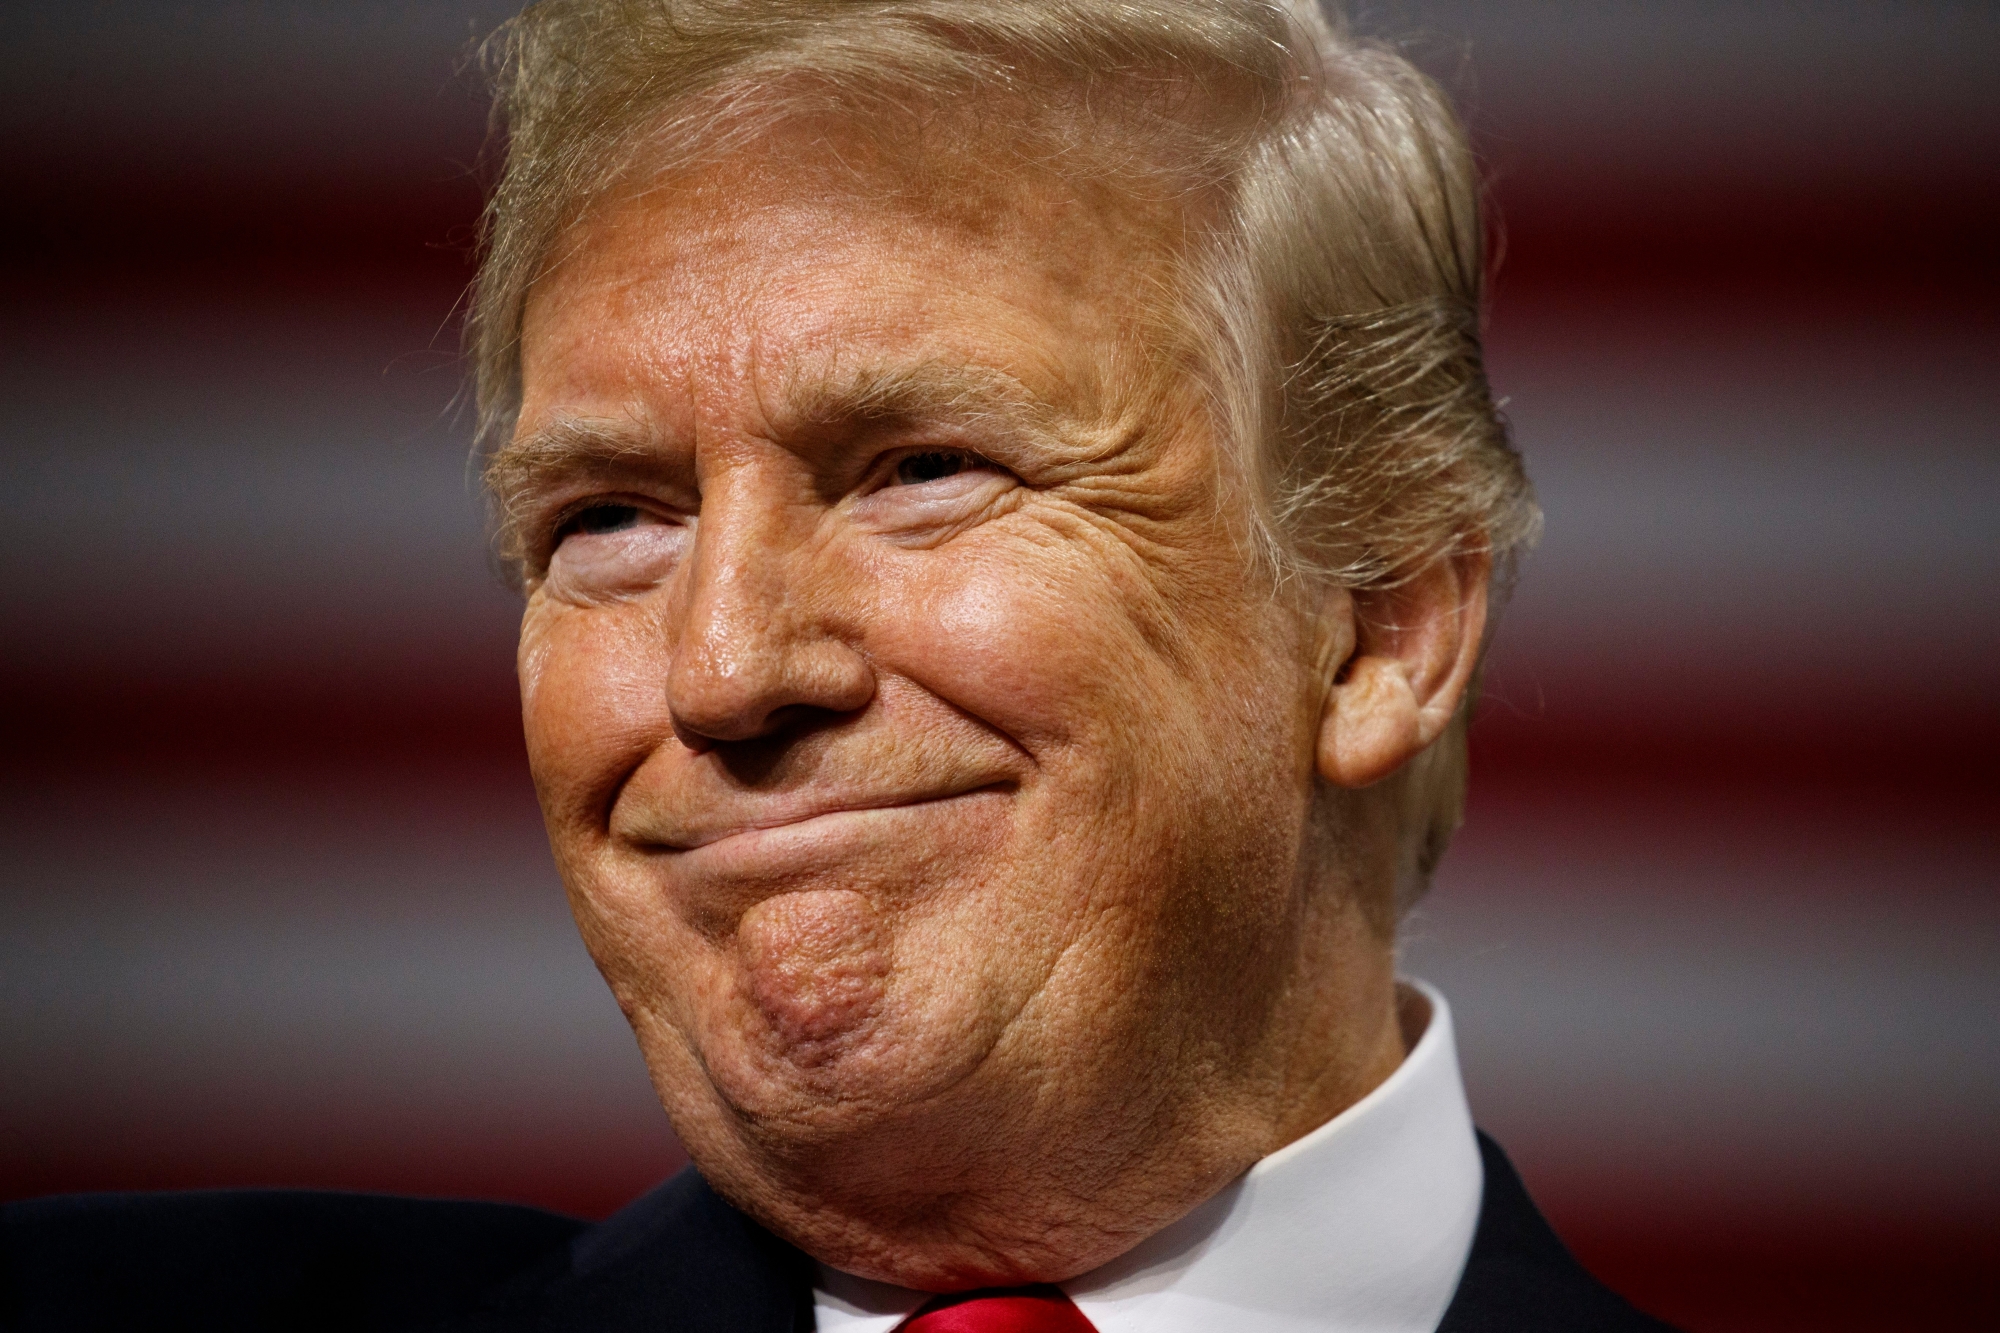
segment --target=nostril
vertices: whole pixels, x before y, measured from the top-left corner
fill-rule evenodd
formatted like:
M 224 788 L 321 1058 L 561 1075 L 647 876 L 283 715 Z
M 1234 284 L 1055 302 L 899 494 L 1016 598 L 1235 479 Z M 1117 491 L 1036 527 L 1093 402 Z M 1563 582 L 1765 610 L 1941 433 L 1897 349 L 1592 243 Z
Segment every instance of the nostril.
M 690 726 L 676 713 L 671 713 L 672 726 L 676 739 L 684 748 L 697 755 L 707 752 L 720 743 L 719 739 L 709 736 Z
M 758 716 L 730 715 L 727 723 L 713 723 L 705 727 L 691 722 L 671 707 L 669 713 L 675 737 L 684 748 L 697 755 L 726 748 L 731 754 L 730 764 L 740 763 L 749 752 L 783 747 L 802 734 L 852 719 L 867 706 L 865 698 L 858 708 L 842 708 L 813 704 L 786 704 Z
M 669 715 L 677 740 L 695 754 L 861 713 L 875 696 L 877 682 L 872 664 L 855 646 L 830 638 L 785 641 L 767 634 L 758 642 L 737 642 L 718 652 L 714 643 L 676 657 L 664 681 Z
M 668 710 L 675 736 L 682 746 L 697 754 L 725 745 L 756 739 L 782 727 L 784 707 L 777 691 L 697 691 L 669 689 Z

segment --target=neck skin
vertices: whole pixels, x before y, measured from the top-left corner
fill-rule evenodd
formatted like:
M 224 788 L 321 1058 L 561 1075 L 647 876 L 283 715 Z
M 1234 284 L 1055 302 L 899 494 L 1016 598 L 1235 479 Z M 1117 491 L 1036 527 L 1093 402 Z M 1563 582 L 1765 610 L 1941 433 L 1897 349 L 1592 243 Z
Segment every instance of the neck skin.
M 1183 1333 L 1222 1327 L 1272 1333 L 1306 1327 L 1416 1333 L 1434 1329 L 1457 1287 L 1480 1209 L 1483 1173 L 1457 1069 L 1448 1006 L 1420 983 L 1398 985 L 1400 1024 L 1408 1053 L 1398 1071 L 1367 1097 L 1299 1140 L 1262 1160 L 1191 1213 L 1108 1264 L 1061 1284 L 1092 1324 L 1105 1329 L 1167 1329 Z M 928 1294 L 861 1280 L 821 1264 L 815 1286 L 817 1326 L 840 1333 L 888 1333 L 924 1304 Z M 1299 1247 L 1302 1234 L 1317 1237 L 1315 1246 Z M 1330 1253 L 1347 1257 L 1329 1266 Z

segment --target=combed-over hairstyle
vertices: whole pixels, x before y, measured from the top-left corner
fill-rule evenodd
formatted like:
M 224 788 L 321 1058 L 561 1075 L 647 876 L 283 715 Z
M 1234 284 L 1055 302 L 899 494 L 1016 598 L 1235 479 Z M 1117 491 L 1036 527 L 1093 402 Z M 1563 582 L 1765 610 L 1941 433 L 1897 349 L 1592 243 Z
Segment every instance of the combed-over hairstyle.
M 918 100 L 946 107 L 1054 90 L 1154 141 L 1151 174 L 1214 196 L 1213 220 L 1182 262 L 1176 319 L 1200 351 L 1201 386 L 1254 512 L 1254 535 L 1277 578 L 1385 591 L 1439 560 L 1485 551 L 1504 582 L 1540 517 L 1485 380 L 1480 344 L 1484 268 L 1479 176 L 1464 131 L 1441 90 L 1391 48 L 1358 38 L 1307 0 L 539 0 L 488 43 L 507 156 L 486 212 L 469 328 L 482 438 L 490 448 L 510 434 L 519 405 L 519 332 L 528 293 L 560 258 L 565 233 L 644 151 L 720 155 L 801 110 L 864 116 Z M 1463 815 L 1467 705 L 1444 735 L 1394 779 L 1402 846 L 1396 905 L 1415 901 Z M 1076 152 L 1076 171 L 1104 171 L 1103 158 Z

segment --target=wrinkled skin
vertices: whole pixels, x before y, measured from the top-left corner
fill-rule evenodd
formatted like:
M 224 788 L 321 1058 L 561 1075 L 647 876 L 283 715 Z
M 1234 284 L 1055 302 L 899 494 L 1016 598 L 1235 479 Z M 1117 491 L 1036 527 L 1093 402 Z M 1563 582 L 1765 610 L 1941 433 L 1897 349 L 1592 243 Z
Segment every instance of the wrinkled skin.
M 520 665 L 529 753 L 555 851 L 585 940 L 632 1024 L 663 1102 L 697 1165 L 731 1199 L 822 1260 L 860 1275 L 934 1290 L 1068 1277 L 1114 1257 L 1367 1092 L 1401 1060 L 1390 946 L 1364 908 L 1393 872 L 1393 829 L 1373 815 L 1328 816 L 1330 785 L 1372 783 L 1436 733 L 1458 698 L 1477 636 L 1478 569 L 1412 585 L 1394 634 L 1372 632 L 1344 593 L 1308 605 L 1277 595 L 1253 560 L 1209 418 L 1141 302 L 1164 284 L 1182 216 L 1024 169 L 958 173 L 949 189 L 870 157 L 868 135 L 834 136 L 843 168 L 807 174 L 831 153 L 823 130 L 779 133 L 721 163 L 627 189 L 597 206 L 526 310 L 521 425 L 501 478 L 530 555 Z

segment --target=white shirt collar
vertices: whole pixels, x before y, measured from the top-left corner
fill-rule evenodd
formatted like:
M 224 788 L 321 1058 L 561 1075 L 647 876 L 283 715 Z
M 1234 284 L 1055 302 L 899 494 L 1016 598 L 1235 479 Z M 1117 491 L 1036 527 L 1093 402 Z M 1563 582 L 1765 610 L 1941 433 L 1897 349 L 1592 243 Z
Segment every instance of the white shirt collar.
M 1194 1212 L 1114 1261 L 1060 1285 L 1101 1333 L 1211 1333 L 1432 1333 L 1450 1301 L 1470 1250 L 1483 1190 L 1483 1171 L 1459 1072 L 1449 1008 L 1442 996 L 1423 982 L 1406 982 L 1399 995 L 1410 1051 L 1399 1068 L 1370 1094 L 1316 1130 L 1264 1159 Z M 861 1279 L 821 1266 L 813 1297 L 818 1333 L 888 1333 L 928 1295 Z

